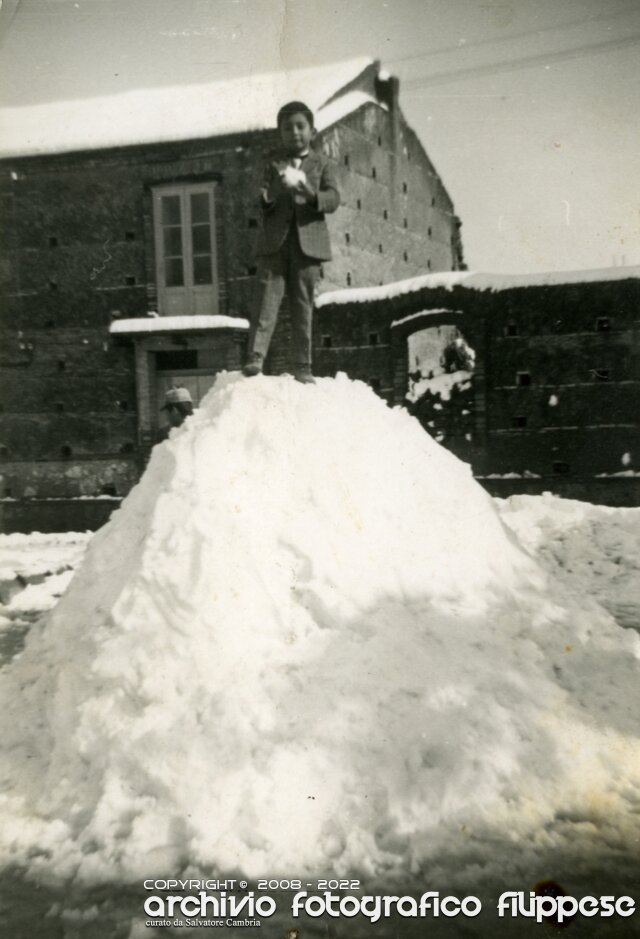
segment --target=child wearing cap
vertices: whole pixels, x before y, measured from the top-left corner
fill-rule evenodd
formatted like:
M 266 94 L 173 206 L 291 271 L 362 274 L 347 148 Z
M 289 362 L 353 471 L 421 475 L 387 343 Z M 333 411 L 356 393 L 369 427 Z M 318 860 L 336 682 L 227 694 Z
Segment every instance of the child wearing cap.
M 338 209 L 340 198 L 335 169 L 325 157 L 311 150 L 310 145 L 315 133 L 313 114 L 303 102 L 293 101 L 283 106 L 278 113 L 277 122 L 282 148 L 266 165 L 261 195 L 263 230 L 258 252 L 259 266 L 260 299 L 250 332 L 248 361 L 243 371 L 246 376 L 255 376 L 262 371 L 282 300 L 287 295 L 291 312 L 292 358 L 295 379 L 302 382 L 313 382 L 311 362 L 312 315 L 315 288 L 320 275 L 322 261 L 331 259 L 331 247 L 325 215 Z
M 172 428 L 181 426 L 185 419 L 193 413 L 193 403 L 189 390 L 181 386 L 173 386 L 167 390 L 165 397 L 165 402 L 160 411 L 166 411 L 169 424 L 159 430 L 158 435 L 158 442 L 167 438 Z

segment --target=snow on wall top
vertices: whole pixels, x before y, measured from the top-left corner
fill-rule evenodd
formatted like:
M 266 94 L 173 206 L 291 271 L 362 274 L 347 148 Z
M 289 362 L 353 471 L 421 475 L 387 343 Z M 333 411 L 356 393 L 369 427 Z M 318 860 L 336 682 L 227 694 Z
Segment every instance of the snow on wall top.
M 224 328 L 249 329 L 249 323 L 248 319 L 219 315 L 199 315 L 181 316 L 155 316 L 117 320 L 110 324 L 109 333 L 114 334 L 158 333 L 178 330 L 180 331 L 218 329 Z
M 494 292 L 521 287 L 546 286 L 633 279 L 640 279 L 640 266 L 630 266 L 562 272 L 542 272 L 526 274 L 502 274 L 460 271 L 451 271 L 419 276 L 379 286 L 359 288 L 349 288 L 323 293 L 316 301 L 316 308 L 336 304 L 359 303 L 390 299 L 422 290 L 442 288 L 450 290 L 457 286 L 479 290 L 489 290 Z
M 301 99 L 315 112 L 317 129 L 323 129 L 369 101 L 376 102 L 375 81 L 379 73 L 379 63 L 361 56 L 352 60 L 317 67 L 253 75 L 222 81 L 179 86 L 132 90 L 112 95 L 0 109 L 0 156 L 20 156 L 209 137 L 229 133 L 274 128 L 278 109 L 288 100 Z

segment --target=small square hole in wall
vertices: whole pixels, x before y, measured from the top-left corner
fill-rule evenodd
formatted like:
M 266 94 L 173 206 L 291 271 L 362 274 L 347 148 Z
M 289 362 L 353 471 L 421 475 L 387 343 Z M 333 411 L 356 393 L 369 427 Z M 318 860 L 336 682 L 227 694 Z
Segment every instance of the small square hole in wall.
M 430 225 L 428 228 L 428 237 L 431 238 L 433 233 L 432 231 L 432 227 Z
M 128 407 L 129 407 L 128 403 L 126 400 L 122 400 L 117 402 L 119 410 L 124 411 L 122 412 L 128 411 Z
M 332 340 L 332 336 L 328 334 L 322 335 L 321 340 L 321 344 L 322 348 L 332 348 L 333 345 Z
M 45 327 L 49 329 L 54 328 L 55 326 L 55 322 L 53 319 L 49 319 L 45 321 Z
M 375 179 L 377 178 L 377 172 L 376 167 L 372 167 L 372 178 Z
M 65 409 L 64 403 L 60 402 L 56 402 L 55 405 L 55 410 L 58 412 L 63 412 Z
M 7 447 L 3 445 L 4 446 L 0 446 L 0 458 L 5 459 L 9 458 L 9 451 Z
M 362 208 L 362 202 L 360 198 L 359 197 L 356 201 L 356 205 L 358 210 L 361 210 Z
M 408 262 L 409 258 L 407 251 L 403 252 L 403 258 L 405 262 Z
M 72 448 L 68 445 L 62 445 L 59 452 L 62 458 L 67 459 L 71 457 L 73 453 Z
M 350 244 L 351 239 L 350 234 L 349 232 L 345 233 L 345 241 L 347 245 Z
M 109 483 L 102 486 L 100 491 L 101 495 L 116 496 L 117 492 L 115 484 Z M 121 450 L 122 453 L 122 447 Z
M 383 245 L 381 244 L 378 245 L 378 250 L 381 255 L 383 252 Z
M 389 210 L 385 209 L 383 211 L 383 218 L 384 220 L 388 220 L 389 214 L 388 216 L 388 211 Z
M 347 167 L 349 167 L 350 163 L 350 158 L 348 154 L 347 153 L 344 157 L 344 165 Z
M 124 454 L 128 454 L 134 452 L 134 444 L 131 442 L 124 442 L 120 447 L 120 452 Z
M 402 190 L 405 195 L 408 191 L 408 186 L 406 182 L 403 182 L 402 186 Z
M 352 276 L 350 272 L 348 272 L 346 276 L 346 280 L 347 286 L 351 286 L 352 282 Z
M 136 284 L 136 280 L 135 276 L 131 275 L 126 275 L 125 278 L 125 284 L 128 286 L 133 286 Z
M 382 138 L 380 134 L 377 139 L 378 145 L 378 146 L 382 146 Z
M 554 474 L 561 475 L 565 475 L 570 473 L 570 465 L 565 461 L 554 461 L 552 464 L 552 470 Z
M 610 331 L 611 327 L 611 321 L 609 317 L 605 316 L 603 317 L 598 317 L 596 320 L 596 331 Z
M 431 259 L 427 259 L 427 267 L 430 271 L 432 268 L 432 263 Z
M 516 385 L 521 386 L 529 386 L 532 384 L 531 375 L 529 372 L 517 372 L 516 379 Z
M 431 206 L 434 207 L 436 203 L 435 197 L 432 197 L 431 202 Z
M 56 280 L 52 279 L 50 279 L 48 283 L 48 286 L 50 291 L 54 292 L 58 290 L 58 284 Z
M 64 360 L 58 360 L 57 365 L 58 372 L 59 371 L 65 371 L 66 369 L 66 361 Z
M 136 236 L 134 231 L 129 230 L 125 232 L 125 241 L 130 242 L 132 242 L 136 240 Z
M 527 426 L 527 417 L 523 415 L 518 415 L 512 418 L 512 426 L 515 428 L 523 428 Z
M 508 337 L 517 336 L 518 334 L 518 328 L 516 323 L 512 321 L 509 321 L 504 328 L 504 335 Z
M 409 219 L 405 218 L 403 220 L 403 227 L 406 229 L 408 229 L 408 220 Z
M 257 273 L 257 266 L 253 265 L 251 265 L 246 267 L 246 271 L 247 275 L 251 276 L 255 276 Z
M 378 345 L 379 343 L 379 334 L 376 332 L 370 332 L 369 335 L 369 345 L 374 346 Z
M 58 238 L 55 236 L 50 236 L 49 239 L 49 246 L 52 247 L 57 247 L 58 245 Z
M 252 217 L 248 218 L 248 228 L 250 229 L 254 229 L 258 228 L 258 219 L 255 217 Z

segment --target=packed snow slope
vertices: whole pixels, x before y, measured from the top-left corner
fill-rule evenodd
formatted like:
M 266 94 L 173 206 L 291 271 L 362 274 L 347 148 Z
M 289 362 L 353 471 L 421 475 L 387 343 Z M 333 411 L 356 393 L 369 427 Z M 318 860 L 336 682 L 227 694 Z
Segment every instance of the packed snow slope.
M 0 861 L 27 863 L 32 871 L 85 878 L 172 876 L 187 868 L 261 875 L 357 871 L 365 877 L 438 868 L 444 856 L 472 878 L 478 854 L 496 837 L 536 846 L 556 820 L 570 818 L 589 834 L 606 817 L 613 854 L 638 837 L 640 793 L 638 635 L 622 628 L 594 601 L 571 599 L 562 583 L 553 584 L 504 528 L 486 493 L 472 480 L 468 467 L 434 442 L 404 410 L 390 410 L 367 386 L 340 376 L 307 387 L 285 377 L 251 379 L 222 375 L 192 418 L 155 449 L 143 479 L 90 544 L 83 564 L 56 608 L 31 630 L 24 653 L 0 674 L 3 800 L 0 804 Z

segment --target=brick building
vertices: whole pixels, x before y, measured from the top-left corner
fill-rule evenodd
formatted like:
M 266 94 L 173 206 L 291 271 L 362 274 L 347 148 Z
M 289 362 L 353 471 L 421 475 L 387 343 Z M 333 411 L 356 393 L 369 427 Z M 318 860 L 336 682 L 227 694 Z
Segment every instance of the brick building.
M 221 369 L 238 369 L 243 361 L 256 275 L 255 246 L 260 217 L 256 197 L 263 160 L 277 140 L 273 122 L 279 104 L 294 97 L 307 101 L 317 115 L 317 145 L 337 164 L 344 204 L 330 220 L 335 259 L 325 266 L 322 289 L 386 283 L 430 271 L 449 271 L 463 267 L 459 222 L 448 194 L 422 145 L 404 119 L 398 101 L 398 81 L 368 59 L 331 66 L 202 86 L 123 93 L 106 99 L 59 102 L 4 111 L 0 185 L 2 240 L 0 267 L 2 413 L 0 417 L 0 452 L 5 499 L 123 496 L 138 477 L 158 428 L 160 402 L 172 380 L 187 384 L 197 402 Z M 284 309 L 273 343 L 270 366 L 275 372 L 287 368 L 287 317 Z
M 640 268 L 612 268 L 607 270 L 531 275 L 500 275 L 455 273 L 425 276 L 382 287 L 326 293 L 318 300 L 314 358 L 318 374 L 332 375 L 340 369 L 369 383 L 391 403 L 407 405 L 435 437 L 472 466 L 495 492 L 507 491 L 500 478 L 516 491 L 553 491 L 595 501 L 640 504 Z M 425 363 L 412 361 L 412 342 L 421 337 L 423 349 L 430 334 L 437 354 Z M 459 348 L 473 350 L 464 362 L 456 361 Z M 419 397 L 407 394 L 420 385 L 425 392 Z M 441 362 L 450 351 L 450 366 Z

